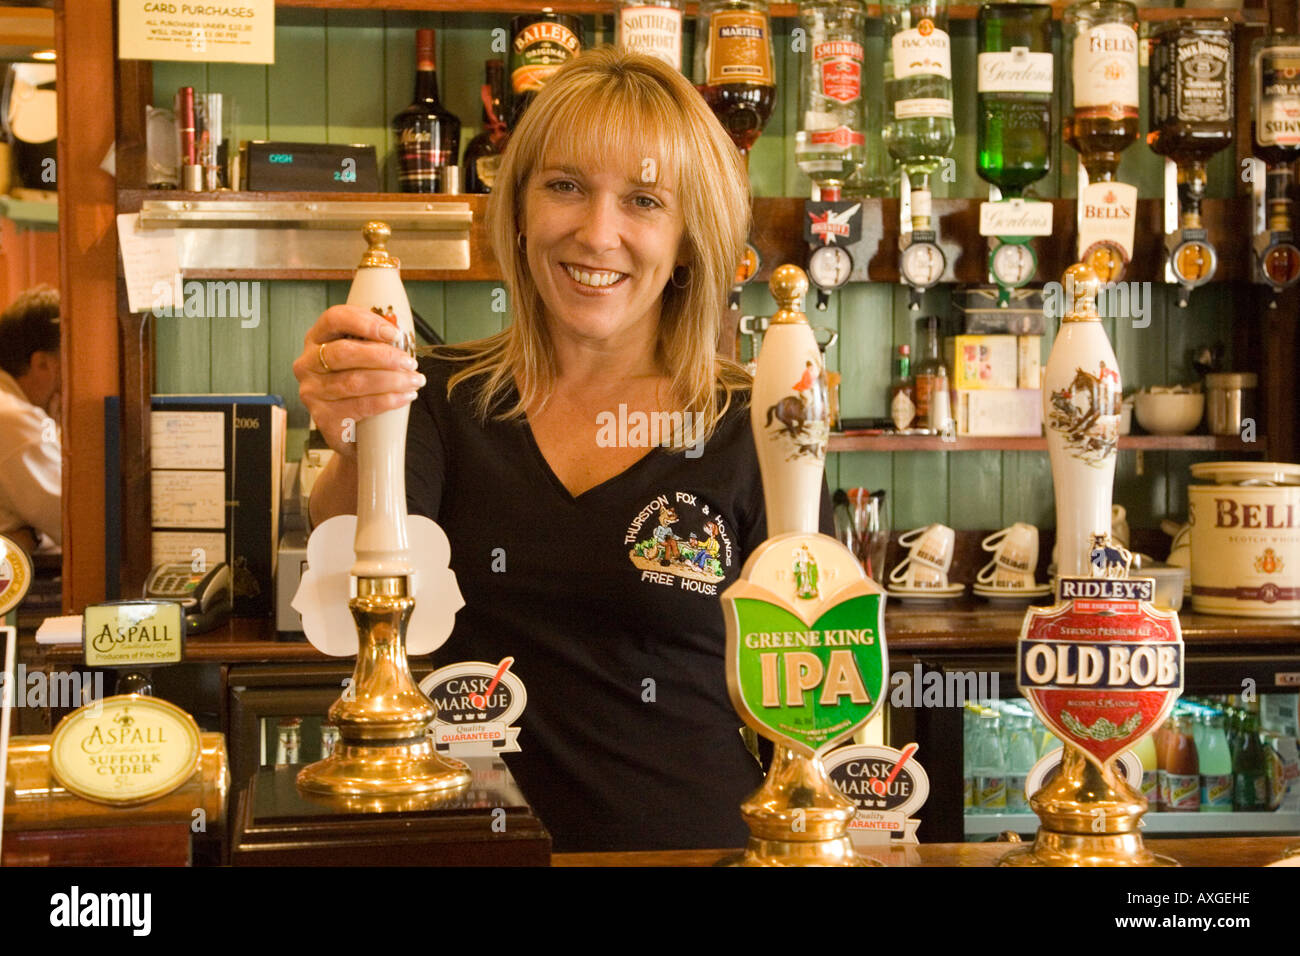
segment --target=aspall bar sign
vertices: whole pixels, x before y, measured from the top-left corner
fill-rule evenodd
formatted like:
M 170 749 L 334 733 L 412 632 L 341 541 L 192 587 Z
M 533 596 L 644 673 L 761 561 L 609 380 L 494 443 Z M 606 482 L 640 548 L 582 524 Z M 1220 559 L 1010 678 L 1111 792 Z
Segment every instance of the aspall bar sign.
M 1100 766 L 1159 728 L 1181 693 L 1183 684 L 1183 646 L 1177 612 L 1159 610 L 1150 605 L 1154 592 L 1153 579 L 1063 578 L 1060 582 L 1061 603 L 1049 608 L 1029 608 L 1018 645 L 1018 686 L 1045 725 L 1063 741 L 1075 745 Z
M 749 557 L 740 579 L 723 594 L 728 632 L 727 656 L 728 686 L 733 704 L 744 720 L 759 733 L 809 757 L 822 752 L 866 722 L 884 700 L 887 665 L 883 623 L 884 597 L 877 585 L 864 575 L 854 556 L 836 540 L 823 535 L 795 533 L 769 539 Z

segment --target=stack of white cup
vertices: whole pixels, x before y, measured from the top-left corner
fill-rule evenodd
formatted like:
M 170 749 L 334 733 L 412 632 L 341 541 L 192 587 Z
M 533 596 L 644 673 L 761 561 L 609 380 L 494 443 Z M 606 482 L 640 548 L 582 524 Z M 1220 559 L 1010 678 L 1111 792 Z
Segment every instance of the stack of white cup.
M 955 533 L 953 529 L 938 523 L 910 531 L 899 537 L 899 543 L 909 547 L 909 555 L 890 573 L 889 582 L 896 588 L 906 590 L 927 590 L 944 589 L 949 586 L 948 571 L 952 561 L 955 542 Z
M 993 553 L 993 559 L 981 569 L 977 576 L 977 582 L 984 587 L 995 590 L 1028 590 L 1036 587 L 1035 574 L 1038 558 L 1039 537 L 1037 528 L 1030 524 L 1019 522 L 988 536 L 982 540 L 982 549 Z

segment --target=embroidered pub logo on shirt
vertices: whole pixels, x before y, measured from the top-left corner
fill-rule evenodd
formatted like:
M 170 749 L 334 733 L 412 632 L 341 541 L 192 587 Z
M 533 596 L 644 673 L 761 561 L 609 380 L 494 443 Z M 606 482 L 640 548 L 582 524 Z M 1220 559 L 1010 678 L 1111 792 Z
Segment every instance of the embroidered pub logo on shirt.
M 633 565 L 640 569 L 642 582 L 674 587 L 708 596 L 718 596 L 717 586 L 734 563 L 734 546 L 723 516 L 695 494 L 680 492 L 658 495 L 641 509 L 626 531 L 624 543 L 630 547 L 628 555 Z

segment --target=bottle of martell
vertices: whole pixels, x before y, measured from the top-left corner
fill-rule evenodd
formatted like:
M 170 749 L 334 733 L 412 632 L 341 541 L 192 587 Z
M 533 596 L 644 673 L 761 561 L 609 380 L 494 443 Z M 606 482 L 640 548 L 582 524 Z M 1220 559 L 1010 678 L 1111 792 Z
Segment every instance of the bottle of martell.
M 895 376 L 890 386 L 890 415 L 897 430 L 903 431 L 913 426 L 917 413 L 914 383 L 910 373 L 910 345 L 898 345 Z
M 545 7 L 541 13 L 520 15 L 511 20 L 511 33 L 510 70 L 512 99 L 509 126 L 513 129 L 549 77 L 581 52 L 584 41 L 582 21 L 577 15 L 555 14 L 551 8 Z
M 464 175 L 463 189 L 468 193 L 490 193 L 500 160 L 509 136 L 504 117 L 504 62 L 494 58 L 485 63 L 485 82 L 481 92 L 483 104 L 483 129 L 467 144 L 462 164 Z
M 404 192 L 431 193 L 455 191 L 458 186 L 454 170 L 460 149 L 460 120 L 441 105 L 438 95 L 433 29 L 416 30 L 417 62 L 414 101 L 393 118 L 392 125 L 398 157 L 400 191 Z
M 770 19 L 766 0 L 703 0 L 700 7 L 693 73 L 695 84 L 738 148 L 747 155 L 771 115 L 776 96 Z
M 1138 20 L 1136 6 L 1124 0 L 1085 0 L 1069 7 L 1065 13 L 1066 32 L 1072 44 L 1070 56 L 1073 108 L 1064 110 L 1063 124 L 1066 142 L 1078 152 L 1091 182 L 1114 181 L 1121 153 L 1137 137 L 1139 117 L 1139 75 Z

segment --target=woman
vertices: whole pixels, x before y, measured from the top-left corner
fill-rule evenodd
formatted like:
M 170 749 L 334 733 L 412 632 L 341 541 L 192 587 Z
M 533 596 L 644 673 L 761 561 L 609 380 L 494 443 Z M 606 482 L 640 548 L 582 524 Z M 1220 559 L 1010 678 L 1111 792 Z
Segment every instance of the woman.
M 718 597 L 765 534 L 761 485 L 745 404 L 749 379 L 740 367 L 715 353 L 724 297 L 750 225 L 748 187 L 741 157 L 696 92 L 680 74 L 653 58 L 603 48 L 585 53 L 553 77 L 516 127 L 502 161 L 488 210 L 488 227 L 512 302 L 512 323 L 500 334 L 423 358 L 417 369 L 389 341 L 387 323 L 359 310 L 333 306 L 311 328 L 295 368 L 302 398 L 337 454 L 317 482 L 311 504 L 313 522 L 354 509 L 356 490 L 355 450 L 340 439 L 342 423 L 412 402 L 407 454 L 408 507 L 437 520 L 451 541 L 451 563 L 466 602 L 438 661 L 512 657 L 529 691 L 519 752 L 507 763 L 561 851 L 739 846 L 747 836 L 737 806 L 761 781 L 761 768 L 744 746 L 724 682 L 725 629 Z M 699 543 L 712 539 L 718 550 L 698 562 Z

